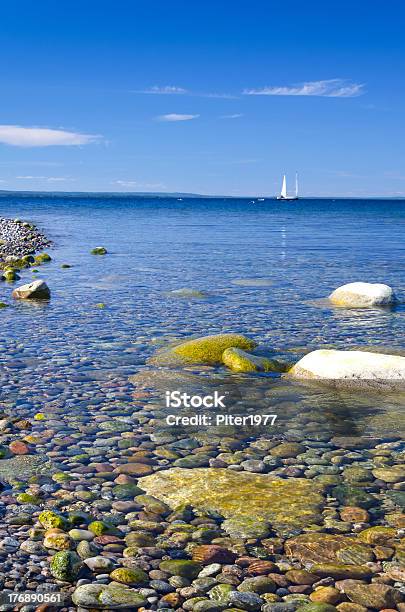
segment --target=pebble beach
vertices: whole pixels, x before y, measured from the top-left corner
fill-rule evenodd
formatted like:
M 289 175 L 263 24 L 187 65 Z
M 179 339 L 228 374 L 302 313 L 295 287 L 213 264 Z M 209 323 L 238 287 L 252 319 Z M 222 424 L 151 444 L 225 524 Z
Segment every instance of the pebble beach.
M 51 200 L 45 210 L 27 198 L 10 203 L 23 220 L 0 218 L 0 267 L 17 275 L 2 282 L 0 298 L 5 331 L 0 341 L 0 588 L 3 592 L 58 593 L 63 600 L 56 609 L 52 603 L 18 604 L 20 610 L 115 610 L 215 612 L 342 612 L 405 611 L 405 498 L 404 391 L 396 388 L 353 391 L 291 380 L 287 374 L 307 353 L 318 350 L 368 350 L 402 359 L 403 293 L 397 272 L 401 254 L 390 264 L 390 252 L 397 247 L 395 229 L 385 227 L 386 240 L 372 262 L 359 256 L 356 274 L 350 255 L 343 271 L 337 245 L 330 245 L 318 270 L 326 270 L 322 287 L 307 286 L 301 279 L 315 263 L 312 249 L 300 249 L 299 238 L 288 237 L 284 218 L 276 218 L 277 236 L 264 234 L 252 256 L 252 245 L 263 222 L 237 208 L 197 209 L 195 227 L 191 226 L 187 203 L 170 204 L 160 214 L 176 216 L 176 224 L 163 226 L 161 215 L 152 218 L 148 202 L 136 214 L 128 211 L 128 202 L 115 206 L 116 243 L 106 229 L 106 203 L 93 204 L 89 223 L 76 202 L 62 202 L 60 211 Z M 395 300 L 380 307 L 350 310 L 324 301 L 337 286 L 362 279 L 387 283 L 395 288 Z M 219 410 L 168 407 L 165 402 L 165 391 L 178 390 L 196 396 L 225 396 L 226 414 L 246 420 L 213 421 L 206 427 L 186 420 L 171 427 L 168 415 L 191 417 L 197 412 L 215 416 Z M 51 291 L 46 300 L 14 299 L 14 289 L 42 278 Z M 208 238 L 201 238 L 206 223 L 214 228 L 214 218 L 219 222 Z M 239 232 L 244 234 L 244 252 L 235 253 Z M 297 235 L 302 234 L 309 219 L 299 218 Z M 370 240 L 382 223 L 370 220 Z M 263 423 L 263 413 L 278 416 L 274 423 Z M 272 239 L 278 244 L 264 260 L 263 256 Z M 325 228 L 314 225 L 323 245 Z M 348 230 L 344 228 L 347 244 L 354 244 Z M 177 234 L 182 226 L 187 244 Z M 159 234 L 155 243 L 150 226 Z

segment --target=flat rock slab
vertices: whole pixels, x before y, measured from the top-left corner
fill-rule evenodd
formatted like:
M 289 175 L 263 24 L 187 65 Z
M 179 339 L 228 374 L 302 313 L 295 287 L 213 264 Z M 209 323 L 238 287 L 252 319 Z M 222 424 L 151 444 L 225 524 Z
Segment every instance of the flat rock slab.
M 364 389 L 387 391 L 398 389 L 405 390 L 405 357 L 393 355 L 361 351 L 317 350 L 306 355 L 294 366 L 288 371 L 288 376 L 300 380 L 318 382 L 332 386 L 359 390 Z
M 218 513 L 226 519 L 222 526 L 231 537 L 242 538 L 255 538 L 264 537 L 269 534 L 271 528 L 281 535 L 288 535 L 301 530 L 307 526 L 320 523 L 322 518 L 320 513 L 324 502 L 321 485 L 305 479 L 291 478 L 287 480 L 275 479 L 268 475 L 248 473 L 236 473 L 226 469 L 210 468 L 185 469 L 174 468 L 141 478 L 138 482 L 140 487 L 148 493 L 167 503 L 171 508 L 175 509 L 184 504 L 188 504 L 200 511 Z
M 287 541 L 285 547 L 287 554 L 305 564 L 337 563 L 351 565 L 362 565 L 374 560 L 374 556 L 370 546 L 352 537 L 335 534 L 316 533 L 308 534 L 300 535 Z

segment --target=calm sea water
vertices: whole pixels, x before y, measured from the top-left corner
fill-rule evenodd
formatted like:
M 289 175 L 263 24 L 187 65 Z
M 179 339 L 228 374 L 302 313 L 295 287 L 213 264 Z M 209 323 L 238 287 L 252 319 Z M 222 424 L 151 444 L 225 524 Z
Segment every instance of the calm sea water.
M 405 299 L 405 202 L 384 200 L 302 200 L 285 204 L 272 200 L 260 202 L 243 199 L 183 199 L 100 196 L 44 195 L 0 196 L 0 216 L 33 220 L 53 241 L 52 263 L 41 267 L 38 277 L 46 279 L 53 293 L 50 304 L 12 303 L 10 285 L 0 284 L 0 299 L 13 305 L 1 312 L 0 356 L 3 376 L 2 400 L 33 411 L 58 397 L 60 404 L 83 406 L 85 401 L 100 397 L 100 389 L 112 401 L 129 398 L 128 376 L 143 370 L 159 339 L 231 331 L 249 334 L 259 342 L 259 352 L 288 356 L 293 361 L 309 350 L 325 346 L 341 348 L 373 346 L 404 349 L 405 308 L 401 305 L 393 310 L 342 310 L 317 302 L 339 285 L 357 280 L 392 284 L 399 298 Z M 309 393 L 288 387 L 289 406 L 301 402 L 353 406 L 363 402 L 373 413 L 363 427 L 381 427 L 380 412 L 402 414 L 403 402 L 397 398 L 355 399 L 324 392 Z M 274 385 L 274 404 L 282 407 L 286 383 L 257 377 L 240 378 L 245 386 L 261 389 L 269 402 L 269 385 Z M 184 287 L 205 290 L 209 298 L 189 300 L 172 298 L 167 292 Z M 91 256 L 90 249 L 101 244 L 110 252 L 106 257 Z M 33 272 L 24 270 L 22 281 L 30 281 Z M 99 302 L 107 304 L 103 311 L 94 306 Z M 72 264 L 70 269 L 59 268 L 64 263 Z M 80 387 L 80 376 L 87 384 Z M 110 383 L 115 391 L 106 392 Z M 399 428 L 398 422 L 387 427 Z

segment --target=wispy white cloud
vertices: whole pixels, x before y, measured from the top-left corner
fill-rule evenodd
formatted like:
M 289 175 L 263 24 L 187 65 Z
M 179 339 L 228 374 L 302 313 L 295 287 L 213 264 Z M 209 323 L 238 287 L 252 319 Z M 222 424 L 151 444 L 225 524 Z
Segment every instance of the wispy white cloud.
M 143 94 L 168 95 L 183 95 L 196 97 L 211 98 L 234 99 L 240 97 L 234 94 L 217 92 L 209 92 L 193 91 L 186 89 L 182 87 L 170 85 L 163 86 L 153 86 L 149 88 L 141 90 L 137 90 L 132 93 Z
M 223 115 L 219 118 L 223 119 L 227 119 L 228 120 L 240 118 L 244 116 L 243 113 L 233 113 L 235 114 Z
M 139 190 L 144 189 L 144 190 L 161 189 L 165 189 L 165 185 L 161 183 L 141 183 L 137 181 L 133 180 L 124 180 L 118 179 L 110 182 L 111 184 L 116 185 L 120 188 L 124 189 L 129 188 L 133 189 L 135 188 Z
M 16 179 L 21 180 L 29 180 L 54 182 L 58 182 L 71 181 L 75 179 L 73 179 L 69 177 L 58 177 L 50 176 L 52 177 L 33 175 L 20 175 L 15 177 Z
M 185 88 L 169 85 L 164 86 L 154 86 L 144 90 L 140 91 L 136 93 L 153 94 L 168 95 L 172 94 L 183 95 L 189 93 Z
M 246 89 L 242 92 L 246 95 L 285 96 L 308 96 L 331 97 L 343 98 L 356 97 L 365 93 L 364 84 L 356 83 L 343 79 L 327 79 L 329 80 L 310 81 L 290 86 L 269 86 L 258 89 Z
M 26 127 L 15 125 L 0 125 L 0 143 L 16 146 L 25 147 L 65 146 L 73 146 L 84 145 L 99 141 L 102 138 L 98 135 L 85 134 L 58 129 L 31 127 Z
M 169 114 L 161 115 L 157 117 L 158 122 L 159 121 L 166 122 L 176 122 L 187 121 L 195 119 L 201 116 L 198 114 L 183 114 L 171 113 Z

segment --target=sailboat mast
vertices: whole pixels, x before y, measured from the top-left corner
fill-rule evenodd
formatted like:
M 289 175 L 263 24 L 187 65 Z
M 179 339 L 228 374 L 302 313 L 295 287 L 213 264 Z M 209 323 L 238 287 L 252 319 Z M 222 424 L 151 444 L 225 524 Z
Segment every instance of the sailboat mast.
M 296 172 L 295 183 L 295 195 L 298 199 L 298 172 Z

